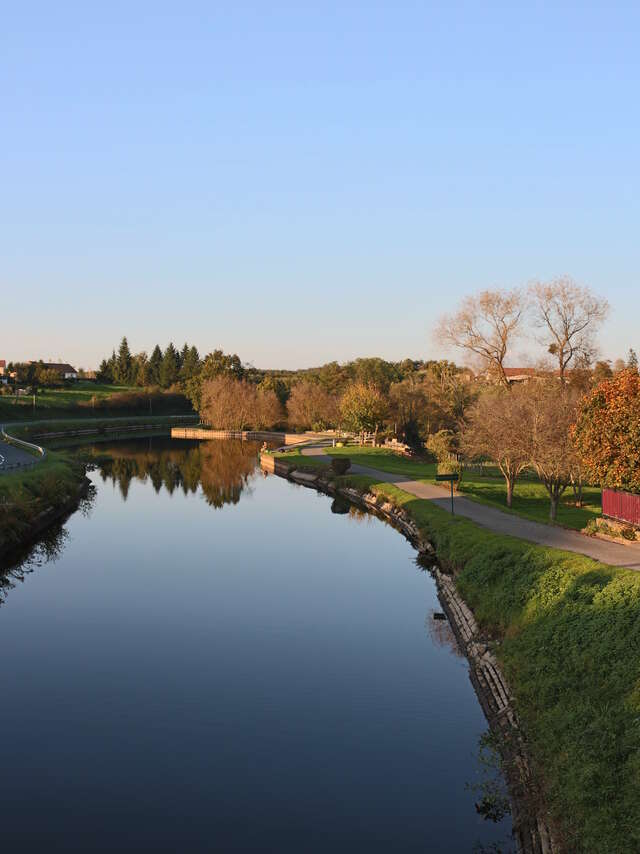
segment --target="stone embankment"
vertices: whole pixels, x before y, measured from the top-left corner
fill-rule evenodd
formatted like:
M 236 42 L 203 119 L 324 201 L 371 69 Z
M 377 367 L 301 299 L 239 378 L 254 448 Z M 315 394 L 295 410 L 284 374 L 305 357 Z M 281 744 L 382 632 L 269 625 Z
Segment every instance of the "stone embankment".
M 339 495 L 355 505 L 384 518 L 402 533 L 418 551 L 421 557 L 421 564 L 428 567 L 436 582 L 439 600 L 460 646 L 469 663 L 471 680 L 492 732 L 498 737 L 503 761 L 503 769 L 508 782 L 512 805 L 513 834 L 521 854 L 553 854 L 559 850 L 554 843 L 542 804 L 538 786 L 527 756 L 526 746 L 513 704 L 508 685 L 488 639 L 484 637 L 471 610 L 457 591 L 454 577 L 439 565 L 433 545 L 425 539 L 417 525 L 405 511 L 371 493 L 363 494 L 351 487 L 337 487 L 328 474 L 296 471 L 295 464 L 261 453 L 260 463 L 263 470 L 288 478 L 299 484 L 333 495 Z

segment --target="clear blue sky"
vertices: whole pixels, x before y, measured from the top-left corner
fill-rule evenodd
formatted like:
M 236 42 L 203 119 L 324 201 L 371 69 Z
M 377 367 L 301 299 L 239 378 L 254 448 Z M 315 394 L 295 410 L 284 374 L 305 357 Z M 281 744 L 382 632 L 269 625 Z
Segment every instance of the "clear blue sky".
M 53 356 L 90 368 L 126 333 L 135 351 L 187 339 L 205 352 L 220 346 L 259 366 L 295 367 L 363 355 L 428 357 L 439 352 L 429 336 L 436 316 L 472 290 L 510 285 L 566 273 L 608 297 L 614 310 L 601 339 L 603 353 L 613 358 L 640 344 L 640 108 L 640 6 L 636 3 L 514 3 L 300 2 L 62 3 L 5 4 L 0 32 L 1 184 L 0 201 L 1 357 L 17 359 Z

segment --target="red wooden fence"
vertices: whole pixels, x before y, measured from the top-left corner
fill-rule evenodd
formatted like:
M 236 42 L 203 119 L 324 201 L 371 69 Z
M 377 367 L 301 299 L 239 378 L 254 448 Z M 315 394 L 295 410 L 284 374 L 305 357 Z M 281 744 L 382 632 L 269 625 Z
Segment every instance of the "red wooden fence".
M 603 489 L 602 498 L 602 507 L 603 515 L 614 519 L 636 525 L 640 525 L 640 495 L 608 489 Z

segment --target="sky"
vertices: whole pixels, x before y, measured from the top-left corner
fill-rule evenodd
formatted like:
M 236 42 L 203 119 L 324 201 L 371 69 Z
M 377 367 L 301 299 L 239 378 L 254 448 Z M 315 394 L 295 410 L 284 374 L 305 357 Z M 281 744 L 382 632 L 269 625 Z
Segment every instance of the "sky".
M 432 334 L 436 320 L 468 294 L 487 288 L 507 288 L 566 274 L 609 299 L 613 310 L 600 338 L 602 355 L 613 359 L 640 345 L 640 50 L 640 5 L 636 2 L 567 3 L 353 2 L 148 2 L 70 3 L 5 4 L 0 37 L 0 359 L 54 358 L 92 369 L 126 334 L 134 352 L 188 340 L 205 353 L 219 347 L 258 367 L 301 367 L 362 356 L 430 358 L 445 355 Z M 514 352 L 514 363 L 531 350 L 525 341 Z

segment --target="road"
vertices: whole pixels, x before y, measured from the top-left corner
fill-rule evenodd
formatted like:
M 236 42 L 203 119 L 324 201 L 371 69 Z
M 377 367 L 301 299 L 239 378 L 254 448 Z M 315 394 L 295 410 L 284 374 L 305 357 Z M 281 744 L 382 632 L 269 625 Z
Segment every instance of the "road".
M 507 513 L 460 496 L 454 496 L 454 514 L 467 518 L 496 533 L 510 535 L 537 544 L 584 555 L 607 564 L 640 570 L 640 543 L 626 545 L 586 536 L 576 531 L 527 520 L 512 513 Z M 385 472 L 369 467 L 353 464 L 350 473 L 367 475 L 395 486 L 421 499 L 432 501 L 436 505 L 450 512 L 451 508 L 451 497 L 440 487 L 404 476 Z M 324 448 L 312 447 L 302 450 L 302 454 L 309 456 L 324 456 Z
M 0 442 L 0 471 L 6 470 L 8 466 L 12 466 L 18 463 L 23 464 L 27 463 L 29 464 L 34 462 L 34 456 L 29 453 L 4 442 Z

